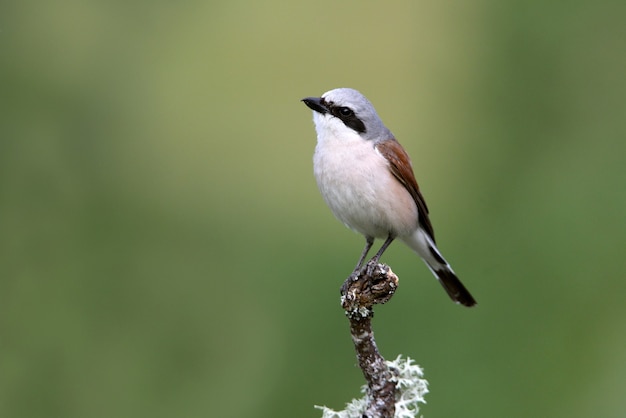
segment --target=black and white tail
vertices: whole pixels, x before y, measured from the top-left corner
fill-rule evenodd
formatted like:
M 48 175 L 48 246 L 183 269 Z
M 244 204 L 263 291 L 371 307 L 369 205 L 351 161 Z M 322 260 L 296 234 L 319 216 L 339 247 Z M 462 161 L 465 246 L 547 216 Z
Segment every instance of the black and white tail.
M 450 266 L 438 250 L 435 243 L 427 233 L 419 228 L 412 236 L 402 238 L 404 242 L 415 251 L 417 252 L 441 284 L 453 301 L 468 307 L 476 305 L 476 301 L 458 278 Z

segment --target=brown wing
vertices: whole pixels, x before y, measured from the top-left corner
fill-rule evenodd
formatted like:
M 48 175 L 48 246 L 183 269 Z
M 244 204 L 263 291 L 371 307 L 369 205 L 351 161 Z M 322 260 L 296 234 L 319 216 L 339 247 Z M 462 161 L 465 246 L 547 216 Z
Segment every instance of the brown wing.
M 428 209 L 425 201 L 421 193 L 413 172 L 410 160 L 406 152 L 394 138 L 377 143 L 375 147 L 389 162 L 390 170 L 394 176 L 407 190 L 411 195 L 417 206 L 418 210 L 418 222 L 435 243 L 434 233 L 433 228 L 428 216 Z

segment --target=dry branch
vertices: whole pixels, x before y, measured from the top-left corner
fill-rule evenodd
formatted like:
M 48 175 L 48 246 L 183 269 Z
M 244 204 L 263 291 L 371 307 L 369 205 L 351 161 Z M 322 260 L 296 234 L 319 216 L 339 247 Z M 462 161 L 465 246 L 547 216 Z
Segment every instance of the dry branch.
M 377 264 L 372 266 L 368 266 L 357 276 L 352 276 L 348 278 L 342 287 L 342 306 L 350 322 L 350 331 L 357 355 L 358 361 L 368 385 L 367 395 L 370 401 L 363 417 L 372 418 L 394 418 L 396 395 L 396 384 L 393 373 L 389 369 L 384 358 L 380 355 L 375 342 L 371 321 L 374 313 L 372 308 L 376 304 L 383 304 L 390 300 L 398 286 L 398 278 L 387 265 Z

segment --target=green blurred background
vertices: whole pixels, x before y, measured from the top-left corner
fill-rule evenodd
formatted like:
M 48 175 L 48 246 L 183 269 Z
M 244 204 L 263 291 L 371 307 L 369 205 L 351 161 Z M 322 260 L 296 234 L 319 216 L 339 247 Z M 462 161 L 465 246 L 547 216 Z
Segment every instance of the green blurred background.
M 401 278 L 401 287 L 391 303 L 378 309 L 374 324 L 380 350 L 389 360 L 402 352 L 424 367 L 431 391 L 421 412 L 427 417 L 624 417 L 626 381 L 626 219 L 626 2 L 552 1 L 362 1 L 268 2 L 59 0 L 52 2 L 4 2 L 0 8 L 0 417 L 318 417 L 314 403 L 339 408 L 357 394 L 362 381 L 337 292 L 362 248 L 362 238 L 335 221 L 319 195 L 311 172 L 315 135 L 310 112 L 299 100 L 344 85 L 366 93 L 410 155 L 431 212 L 441 249 L 480 303 L 471 311 L 452 304 L 422 263 L 405 247 L 395 244 L 383 258 Z

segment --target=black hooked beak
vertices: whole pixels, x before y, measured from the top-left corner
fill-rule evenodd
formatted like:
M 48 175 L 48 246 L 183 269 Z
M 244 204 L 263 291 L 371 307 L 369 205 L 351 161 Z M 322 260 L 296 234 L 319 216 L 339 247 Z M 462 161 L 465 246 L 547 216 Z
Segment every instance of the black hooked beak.
M 325 114 L 329 112 L 329 110 L 324 101 L 322 98 L 310 97 L 308 97 L 301 100 L 312 110 L 321 114 Z

